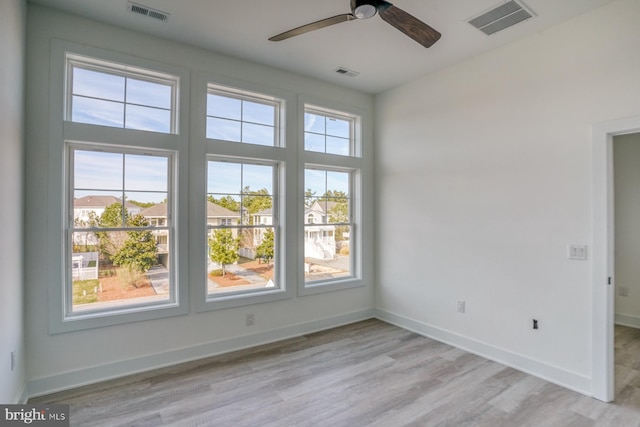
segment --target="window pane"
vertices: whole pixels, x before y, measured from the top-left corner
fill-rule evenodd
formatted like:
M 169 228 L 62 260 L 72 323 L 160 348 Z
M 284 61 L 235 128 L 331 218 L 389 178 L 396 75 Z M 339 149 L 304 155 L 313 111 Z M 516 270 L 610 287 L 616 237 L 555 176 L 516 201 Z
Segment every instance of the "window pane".
M 208 179 L 207 192 L 221 194 L 225 193 L 236 194 L 240 194 L 242 187 L 242 165 L 237 163 L 209 161 L 208 164 Z
M 241 126 L 241 122 L 217 118 L 207 117 L 207 122 L 206 137 L 210 139 L 215 139 L 229 141 L 240 142 L 242 133 Z
M 156 83 L 130 78 L 127 81 L 127 103 L 139 104 L 139 105 L 155 107 L 170 110 L 172 106 L 171 104 L 172 98 L 172 89 L 170 85 Z
M 312 225 L 305 225 L 304 264 L 305 278 L 306 282 L 323 281 L 350 276 L 351 255 L 350 254 L 350 226 Z
M 117 210 L 116 216 L 121 220 L 115 224 L 122 227 L 122 193 L 101 191 L 75 191 L 74 193 L 73 207 L 74 213 L 74 228 L 85 228 L 111 226 L 109 225 L 100 225 L 107 223 L 106 214 L 103 219 L 103 214 L 108 207 L 115 204 L 117 208 L 110 208 Z M 113 224 L 113 221 L 108 222 Z
M 72 101 L 72 121 L 82 123 L 115 127 L 123 127 L 124 113 L 124 104 L 115 102 L 77 96 L 73 96 Z
M 245 101 L 243 103 L 243 121 L 266 125 L 273 127 L 274 126 L 275 110 L 275 106 Z
M 72 291 L 72 311 L 76 313 L 89 310 L 108 309 L 115 309 L 142 303 L 165 302 L 170 299 L 169 270 L 169 257 L 168 246 L 158 243 L 167 240 L 166 230 L 126 231 L 94 233 L 88 232 L 72 232 L 72 252 L 68 267 L 70 272 Z
M 125 157 L 125 189 L 128 190 L 166 192 L 168 183 L 168 159 L 165 157 L 142 155 L 127 154 Z
M 71 117 L 66 119 L 74 122 L 165 133 L 174 132 L 174 116 L 175 93 L 173 89 L 178 83 L 177 77 L 167 76 L 163 78 L 158 77 L 154 82 L 143 79 L 151 74 L 143 70 L 135 71 L 129 68 L 126 72 L 123 67 L 114 66 L 110 73 L 85 69 L 73 62 L 69 62 L 72 78 L 70 93 Z M 96 62 L 86 58 L 87 67 Z
M 67 266 L 71 284 L 71 304 L 73 312 L 115 309 L 138 304 L 169 301 L 171 297 L 170 274 L 170 219 L 167 210 L 169 157 L 82 150 L 72 150 L 74 169 L 73 207 L 74 221 L 71 232 L 71 248 Z M 76 187 L 81 183 L 88 186 L 81 188 Z
M 126 128 L 131 129 L 169 133 L 171 130 L 171 112 L 168 110 L 138 106 L 127 104 L 126 109 Z
M 311 132 L 321 134 L 325 134 L 325 118 L 326 117 L 310 113 L 305 113 L 305 119 L 304 130 L 307 132 Z
M 208 264 L 207 269 L 208 295 L 217 295 L 232 292 L 251 292 L 276 288 L 275 273 L 275 234 L 273 228 L 250 228 L 210 229 L 208 235 Z
M 326 131 L 327 135 L 329 135 L 344 138 L 350 138 L 350 121 L 334 118 L 326 118 Z
M 213 94 L 207 94 L 207 116 L 230 119 L 238 121 L 242 119 L 242 100 Z
M 349 173 L 345 172 L 327 171 L 327 191 L 334 194 L 339 193 L 348 196 L 349 192 Z
M 274 167 L 269 165 L 208 161 L 207 225 L 208 295 L 214 295 L 227 292 L 254 292 L 276 287 L 274 276 L 275 245 L 273 207 Z
M 125 77 L 121 76 L 74 67 L 73 70 L 73 94 L 105 100 L 124 102 Z
M 308 196 L 314 196 L 319 197 L 323 195 L 326 191 L 326 171 L 311 169 L 305 169 L 305 188 Z
M 310 151 L 325 152 L 325 136 L 313 133 L 309 133 L 305 132 L 305 150 Z
M 248 123 L 243 123 L 242 128 L 242 142 L 261 145 L 272 146 L 274 145 L 275 135 L 275 131 L 273 127 Z
M 243 187 L 255 190 L 264 189 L 267 194 L 272 194 L 273 190 L 272 182 L 273 180 L 273 166 L 262 165 L 244 164 L 242 168 L 243 176 Z
M 74 180 L 73 185 L 75 189 L 116 190 L 121 190 L 123 187 L 123 154 L 115 153 L 76 150 L 74 153 L 74 167 L 73 176 Z
M 355 121 L 345 113 L 345 118 L 338 118 L 343 114 L 336 112 L 327 114 L 326 116 L 321 113 L 314 113 L 306 111 L 305 116 L 305 150 L 345 156 L 353 155 L 354 149 L 354 142 L 352 129 Z
M 328 136 L 326 138 L 326 153 L 341 155 L 350 155 L 350 139 L 339 138 Z

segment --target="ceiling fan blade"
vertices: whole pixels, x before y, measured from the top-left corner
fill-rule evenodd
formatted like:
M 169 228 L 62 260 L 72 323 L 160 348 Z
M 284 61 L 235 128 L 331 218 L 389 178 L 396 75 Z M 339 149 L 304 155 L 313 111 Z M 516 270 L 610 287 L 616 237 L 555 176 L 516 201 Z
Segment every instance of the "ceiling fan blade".
M 377 8 L 379 14 L 382 19 L 400 31 L 425 47 L 428 48 L 440 39 L 441 33 L 404 11 L 385 1 L 379 1 Z
M 271 41 L 279 41 L 283 40 L 299 35 L 312 31 L 317 30 L 329 26 L 348 21 L 352 20 L 357 19 L 353 14 L 343 14 L 321 20 L 295 28 L 277 35 L 268 39 Z

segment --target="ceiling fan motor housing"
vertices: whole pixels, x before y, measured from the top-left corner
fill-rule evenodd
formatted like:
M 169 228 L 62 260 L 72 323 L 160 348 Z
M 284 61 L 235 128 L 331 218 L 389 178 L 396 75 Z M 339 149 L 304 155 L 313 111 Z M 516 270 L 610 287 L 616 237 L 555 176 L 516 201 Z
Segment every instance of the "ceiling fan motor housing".
M 355 17 L 359 19 L 367 19 L 373 17 L 377 12 L 377 1 L 373 0 L 351 0 L 351 6 L 352 12 Z

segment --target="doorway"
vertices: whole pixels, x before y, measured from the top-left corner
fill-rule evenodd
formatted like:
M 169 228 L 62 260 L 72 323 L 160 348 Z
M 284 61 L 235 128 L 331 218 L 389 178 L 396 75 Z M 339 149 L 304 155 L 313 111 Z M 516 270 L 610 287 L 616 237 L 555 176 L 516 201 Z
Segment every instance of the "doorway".
M 594 125 L 592 134 L 593 142 L 593 207 L 592 280 L 593 319 L 592 332 L 592 393 L 595 398 L 608 402 L 615 399 L 615 316 L 616 312 L 615 299 L 616 280 L 615 273 L 615 253 L 614 158 L 614 139 L 621 136 L 640 133 L 640 116 L 617 120 Z
M 613 136 L 613 188 L 614 198 L 613 203 L 614 231 L 614 273 L 615 277 L 614 298 L 614 400 L 618 400 L 627 394 L 633 393 L 635 385 L 640 383 L 640 363 L 638 355 L 640 351 L 640 262 L 640 190 L 640 132 Z

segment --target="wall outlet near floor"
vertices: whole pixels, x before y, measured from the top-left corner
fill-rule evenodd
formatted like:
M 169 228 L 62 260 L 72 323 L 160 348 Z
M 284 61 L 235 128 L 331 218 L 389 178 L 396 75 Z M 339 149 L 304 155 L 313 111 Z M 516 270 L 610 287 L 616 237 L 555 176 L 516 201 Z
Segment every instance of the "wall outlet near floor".
M 457 303 L 457 312 L 461 313 L 465 313 L 466 308 L 466 304 L 464 300 L 458 300 Z
M 249 313 L 251 314 L 246 314 L 246 326 L 253 326 L 255 323 L 255 317 L 253 313 Z
M 629 289 L 628 287 L 620 286 L 618 288 L 618 292 L 619 296 L 626 297 L 630 296 L 629 295 Z

